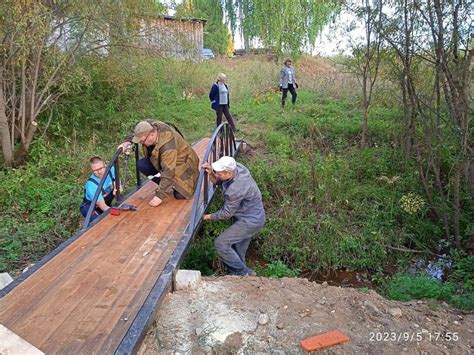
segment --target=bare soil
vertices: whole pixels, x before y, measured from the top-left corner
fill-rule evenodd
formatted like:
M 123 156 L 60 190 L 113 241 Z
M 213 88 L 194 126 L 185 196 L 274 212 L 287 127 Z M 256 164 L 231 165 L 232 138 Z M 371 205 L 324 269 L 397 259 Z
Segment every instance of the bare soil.
M 296 278 L 271 279 L 258 277 L 226 277 L 204 277 L 196 290 L 178 291 L 167 295 L 158 312 L 155 323 L 142 344 L 138 354 L 230 353 L 247 354 L 288 354 L 304 353 L 299 344 L 301 339 L 337 329 L 349 337 L 350 341 L 325 349 L 323 353 L 412 354 L 474 354 L 474 314 L 455 310 L 443 303 L 431 303 L 423 301 L 399 302 L 386 300 L 375 292 L 330 286 Z

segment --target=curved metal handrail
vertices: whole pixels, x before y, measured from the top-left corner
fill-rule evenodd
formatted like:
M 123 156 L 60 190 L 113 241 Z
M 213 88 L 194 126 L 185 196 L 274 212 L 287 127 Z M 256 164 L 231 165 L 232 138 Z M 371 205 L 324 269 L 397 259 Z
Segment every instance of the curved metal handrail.
M 102 190 L 102 188 L 109 174 L 113 165 L 115 168 L 115 177 L 116 201 L 121 201 L 122 198 L 121 185 L 119 166 L 119 157 L 122 152 L 122 148 L 118 148 L 115 152 L 108 165 L 105 172 L 98 185 L 98 187 L 93 199 L 92 200 L 85 218 L 82 230 L 84 230 L 88 228 L 90 224 L 90 220 L 99 196 Z M 135 166 L 136 172 L 137 186 L 138 188 L 141 184 L 140 174 L 137 167 L 137 163 L 139 159 L 138 144 L 135 144 L 134 148 L 135 152 Z
M 120 177 L 118 169 L 118 164 L 115 164 L 118 162 L 118 158 L 122 152 L 122 148 L 118 148 L 114 154 L 110 162 L 107 166 L 106 170 L 99 183 L 94 197 L 91 202 L 86 216 L 84 221 L 83 230 L 87 229 L 90 223 L 90 220 L 99 196 L 102 190 L 104 184 L 106 180 L 109 175 L 112 166 L 115 166 L 115 177 L 117 192 L 117 194 L 120 194 Z
M 224 122 L 215 129 L 204 155 L 203 162 L 209 162 L 209 158 L 211 158 L 211 163 L 223 156 L 234 156 L 237 149 L 237 147 L 233 131 L 227 122 Z M 210 181 L 205 170 L 201 169 L 198 180 L 196 189 L 194 195 L 194 200 L 192 210 L 191 221 L 188 227 L 188 233 L 193 231 L 199 223 L 198 216 L 199 212 L 203 209 L 206 209 L 214 192 L 216 189 Z M 201 191 L 203 194 L 202 207 L 200 201 Z

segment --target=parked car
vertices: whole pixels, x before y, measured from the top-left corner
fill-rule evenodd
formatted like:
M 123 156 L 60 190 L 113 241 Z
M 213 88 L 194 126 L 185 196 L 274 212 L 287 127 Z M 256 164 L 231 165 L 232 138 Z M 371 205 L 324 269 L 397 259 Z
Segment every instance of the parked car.
M 204 59 L 208 59 L 215 58 L 215 56 L 212 50 L 208 48 L 203 48 L 201 52 L 201 57 Z

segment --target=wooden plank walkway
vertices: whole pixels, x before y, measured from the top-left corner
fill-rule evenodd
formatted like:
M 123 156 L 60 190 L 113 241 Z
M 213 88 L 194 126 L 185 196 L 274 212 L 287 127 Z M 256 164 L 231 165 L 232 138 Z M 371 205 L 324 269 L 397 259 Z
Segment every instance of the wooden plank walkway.
M 3 297 L 0 301 L 0 323 L 45 353 L 86 353 L 107 354 L 115 352 L 185 232 L 190 220 L 193 201 L 168 199 L 156 209 L 147 205 L 152 196 L 155 184 L 148 182 L 124 202 L 138 206 L 139 212 L 124 212 L 119 216 L 107 215 Z M 195 144 L 194 148 L 202 161 L 209 139 L 203 139 Z

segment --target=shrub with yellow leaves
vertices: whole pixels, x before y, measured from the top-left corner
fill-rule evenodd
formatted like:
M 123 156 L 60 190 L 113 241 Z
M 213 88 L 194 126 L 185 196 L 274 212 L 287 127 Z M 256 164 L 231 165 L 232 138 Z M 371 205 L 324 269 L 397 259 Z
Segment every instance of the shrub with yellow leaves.
M 411 215 L 413 215 L 419 212 L 425 205 L 425 201 L 422 197 L 417 194 L 413 193 L 409 193 L 407 194 L 402 196 L 400 200 L 400 205 L 403 210 L 407 213 Z

